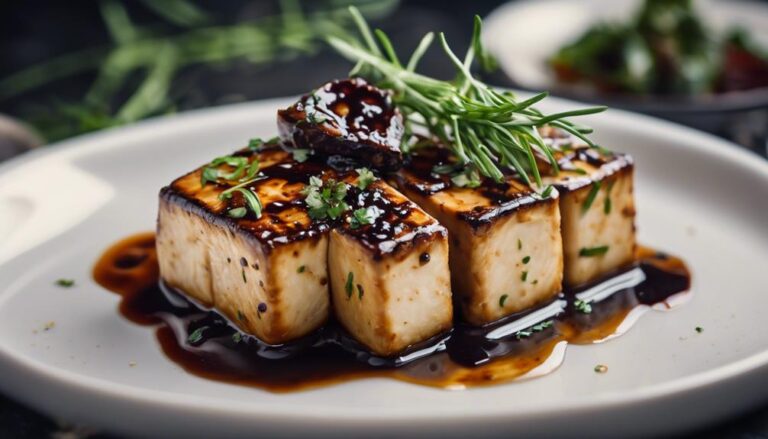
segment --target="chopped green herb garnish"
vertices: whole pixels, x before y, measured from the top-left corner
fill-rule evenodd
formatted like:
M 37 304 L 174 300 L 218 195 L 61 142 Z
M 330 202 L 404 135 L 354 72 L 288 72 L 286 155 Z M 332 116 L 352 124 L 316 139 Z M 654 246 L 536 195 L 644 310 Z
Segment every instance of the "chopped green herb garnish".
M 372 171 L 367 168 L 360 168 L 356 169 L 358 176 L 357 187 L 362 190 L 365 190 L 376 178 Z
M 237 319 L 242 322 L 246 321 L 246 318 L 242 311 L 238 309 L 237 312 Z
M 599 191 L 601 185 L 599 181 L 594 181 L 592 187 L 585 200 L 582 206 L 582 213 L 586 213 L 590 208 L 594 201 Z
M 587 175 L 588 173 L 587 171 L 581 168 L 576 168 L 572 171 L 575 173 L 582 175 Z
M 249 140 L 248 147 L 249 148 L 253 150 L 260 148 L 265 142 L 260 138 L 254 138 Z
M 534 285 L 538 284 L 538 279 L 534 279 L 532 282 L 532 285 Z
M 244 283 L 248 283 L 247 282 L 245 271 L 244 269 L 241 269 L 241 273 L 242 277 Z
M 522 331 L 518 331 L 515 335 L 517 339 L 520 339 L 530 337 L 533 333 L 532 331 L 526 330 L 520 330 Z
M 520 339 L 529 337 L 535 333 L 544 331 L 544 330 L 549 328 L 554 325 L 554 320 L 548 320 L 539 323 L 525 330 L 518 331 L 515 335 L 517 339 Z
M 308 158 L 310 153 L 310 149 L 292 149 L 291 152 L 292 152 L 292 156 L 295 161 L 299 163 L 301 163 L 305 162 Z
M 608 371 L 608 367 L 605 365 L 600 364 L 595 366 L 594 371 L 597 373 L 605 373 Z
M 523 271 L 521 275 L 521 281 L 525 282 L 527 280 L 528 272 L 529 271 Z
M 574 302 L 574 308 L 579 312 L 585 314 L 590 314 L 592 311 L 592 307 L 590 303 L 580 299 L 576 299 Z
M 250 139 L 248 144 L 248 148 L 252 150 L 256 150 L 267 144 L 274 144 L 279 143 L 280 139 L 277 135 L 265 141 L 260 138 L 256 138 Z
M 480 176 L 479 172 L 473 167 L 469 166 L 459 173 L 455 175 L 451 178 L 452 183 L 458 187 L 462 187 L 473 188 L 479 187 L 481 183 Z
M 363 285 L 358 284 L 356 285 L 358 292 L 358 296 L 359 300 L 362 300 L 364 294 L 364 290 L 362 286 Z
M 335 219 L 339 218 L 349 207 L 344 200 L 348 190 L 347 184 L 343 182 L 337 182 L 333 179 L 329 179 L 324 182 L 320 177 L 312 176 L 307 186 L 301 191 L 305 198 L 305 202 L 309 208 L 308 212 L 311 218 L 316 220 L 328 218 Z
M 598 256 L 606 254 L 610 247 L 606 245 L 607 246 L 602 246 L 587 248 L 581 248 L 579 252 L 579 256 L 584 257 L 591 257 Z
M 506 301 L 508 297 L 508 295 L 506 294 L 504 294 L 500 297 L 499 302 L 499 306 L 503 308 Z
M 552 192 L 553 188 L 553 186 L 552 185 L 548 185 L 541 194 L 541 197 L 545 199 L 549 198 Z
M 604 203 L 604 212 L 606 215 L 610 214 L 612 206 L 612 204 L 610 196 L 611 191 L 615 183 L 615 180 L 609 183 L 606 190 L 606 195 Z
M 66 288 L 69 288 L 75 285 L 75 280 L 73 279 L 68 279 L 62 278 L 57 280 L 56 280 L 55 284 L 58 286 Z
M 247 213 L 247 209 L 244 207 L 240 207 L 231 209 L 227 212 L 228 216 L 229 216 L 233 218 L 244 218 Z
M 351 272 L 349 272 L 346 280 L 345 289 L 347 296 L 348 299 L 351 298 L 352 292 L 353 294 L 354 284 L 354 274 Z
M 517 242 L 517 246 L 518 250 L 521 250 L 522 248 L 522 243 L 521 239 L 518 239 Z
M 235 186 L 223 192 L 219 195 L 219 199 L 224 200 L 230 200 L 235 192 L 240 193 L 243 197 L 246 203 L 248 210 L 252 211 L 254 215 L 257 219 L 261 217 L 263 207 L 257 194 L 252 190 L 245 187 L 246 184 Z M 230 213 L 230 216 L 237 218 L 245 216 L 241 211 L 237 211 L 234 214 Z M 230 210 L 235 210 L 239 208 L 234 208 Z M 234 215 L 243 215 L 241 216 L 232 216 Z
M 242 334 L 239 332 L 235 332 L 232 336 L 232 341 L 237 344 L 238 343 L 240 343 L 242 339 Z
M 441 165 L 437 165 L 433 166 L 431 172 L 435 174 L 442 175 L 450 174 L 454 173 L 457 169 L 457 166 L 454 164 L 443 164 Z
M 703 328 L 700 326 L 696 326 L 695 330 L 696 330 L 697 333 L 701 333 L 703 332 Z
M 228 181 L 244 181 L 253 179 L 258 172 L 260 165 L 258 160 L 254 158 L 250 163 L 247 157 L 239 156 L 223 156 L 215 159 L 202 170 L 201 177 L 201 186 L 204 186 L 210 182 L 215 182 L 220 179 Z M 219 168 L 223 165 L 226 165 L 235 169 L 228 172 Z
M 348 221 L 352 230 L 357 229 L 365 225 L 373 224 L 376 219 L 381 215 L 381 210 L 374 206 L 369 207 L 357 209 L 353 211 L 352 216 L 348 217 Z
M 522 259 L 522 263 L 524 264 L 528 264 L 530 262 L 531 258 L 530 256 L 526 256 Z
M 202 326 L 193 331 L 188 337 L 187 342 L 191 344 L 197 343 L 201 341 L 202 340 L 203 332 L 208 329 L 208 326 Z
M 298 267 L 297 272 L 299 273 L 303 273 L 305 271 L 306 267 L 305 265 L 302 265 Z

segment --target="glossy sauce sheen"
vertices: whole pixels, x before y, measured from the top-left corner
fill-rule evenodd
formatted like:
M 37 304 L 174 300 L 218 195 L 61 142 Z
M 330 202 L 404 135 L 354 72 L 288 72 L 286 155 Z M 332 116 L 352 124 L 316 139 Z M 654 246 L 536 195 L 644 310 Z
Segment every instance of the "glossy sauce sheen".
M 562 358 L 552 353 L 561 352 L 566 343 L 591 344 L 613 336 L 626 317 L 641 307 L 670 308 L 690 287 L 690 273 L 681 259 L 647 249 L 640 249 L 637 264 L 622 270 L 592 285 L 565 292 L 553 301 L 535 310 L 507 317 L 496 323 L 482 327 L 471 327 L 457 322 L 453 330 L 412 348 L 397 358 L 381 358 L 370 355 L 336 325 L 332 323 L 311 335 L 286 345 L 270 346 L 237 331 L 216 313 L 197 306 L 178 292 L 163 286 L 159 279 L 153 232 L 125 238 L 108 249 L 94 267 L 94 278 L 101 286 L 122 296 L 119 309 L 122 315 L 135 323 L 154 327 L 162 349 L 169 358 L 192 374 L 213 380 L 257 387 L 277 392 L 293 391 L 367 377 L 386 377 L 424 385 L 445 388 L 463 388 L 512 380 L 536 370 L 544 373 L 556 369 Z M 575 305 L 576 298 L 592 302 L 590 314 L 579 311 Z
M 377 88 L 360 78 L 350 78 L 326 83 L 311 94 L 304 96 L 291 107 L 278 111 L 278 127 L 281 137 L 298 148 L 314 150 L 325 156 L 332 156 L 329 162 L 352 160 L 357 160 L 373 168 L 390 171 L 394 171 L 401 166 L 403 158 L 399 148 L 404 132 L 403 118 L 400 112 L 393 106 L 389 92 Z

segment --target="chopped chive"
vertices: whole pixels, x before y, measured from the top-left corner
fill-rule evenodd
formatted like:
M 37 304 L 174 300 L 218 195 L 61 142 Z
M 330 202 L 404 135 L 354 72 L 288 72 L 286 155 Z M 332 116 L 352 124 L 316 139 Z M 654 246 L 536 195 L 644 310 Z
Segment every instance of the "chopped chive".
M 237 344 L 238 343 L 240 343 L 242 339 L 242 334 L 239 332 L 235 332 L 232 336 L 232 341 Z
M 530 256 L 525 256 L 522 260 L 523 264 L 528 264 L 530 262 L 531 258 Z
M 518 250 L 521 250 L 522 248 L 522 242 L 519 238 L 517 241 L 517 246 Z
M 349 272 L 346 280 L 345 289 L 347 296 L 348 299 L 351 298 L 352 292 L 353 294 L 354 284 L 354 274 L 351 272 Z
M 508 297 L 508 295 L 506 294 L 504 294 L 500 297 L 499 301 L 499 305 L 502 309 L 503 308 Z
M 599 181 L 595 181 L 592 186 L 582 206 L 582 213 L 586 213 L 590 208 L 594 201 L 599 191 L 601 185 Z
M 696 330 L 697 333 L 701 333 L 703 332 L 703 328 L 700 326 L 696 326 L 695 330 Z
M 360 168 L 355 170 L 358 174 L 358 180 L 356 185 L 359 189 L 364 190 L 374 181 L 376 177 L 374 175 L 368 168 Z
M 364 293 L 364 291 L 362 285 L 358 284 L 356 285 L 358 292 L 358 296 L 359 300 L 362 300 Z
M 297 272 L 299 273 L 303 273 L 306 269 L 305 265 L 300 265 L 302 266 L 298 267 Z
M 299 163 L 303 163 L 304 162 L 308 159 L 310 151 L 309 149 L 292 149 L 291 152 L 292 152 L 292 156 L 295 161 Z
M 536 279 L 532 281 L 532 285 L 534 285 L 538 284 L 538 279 Z
M 521 275 L 521 279 L 524 283 L 527 280 L 528 272 L 529 271 L 523 271 Z
M 610 247 L 606 245 L 607 246 L 602 246 L 587 248 L 581 248 L 579 252 L 579 257 L 591 257 L 603 255 L 607 253 Z
M 518 331 L 515 335 L 517 339 L 520 339 L 529 337 L 533 334 L 531 331 L 521 330 L 523 331 Z
M 249 140 L 248 144 L 248 148 L 252 150 L 258 149 L 259 148 L 266 143 L 260 138 L 254 138 Z
M 581 175 L 587 175 L 588 173 L 587 171 L 581 168 L 576 168 L 572 171 L 574 172 Z
M 551 194 L 554 186 L 550 185 L 541 193 L 542 198 L 546 199 L 550 197 Z
M 576 299 L 574 302 L 574 308 L 579 312 L 585 314 L 590 314 L 592 311 L 592 307 L 590 303 L 580 299 Z
M 608 371 L 608 367 L 605 365 L 600 364 L 595 366 L 594 371 L 597 373 L 605 373 Z
M 208 326 L 202 326 L 193 331 L 188 337 L 187 342 L 191 344 L 199 343 L 202 339 L 203 333 L 207 328 L 208 330 Z
M 62 278 L 57 280 L 56 280 L 55 284 L 58 286 L 65 288 L 69 288 L 75 285 L 75 280 L 73 279 L 68 279 Z
M 612 202 L 610 196 L 611 191 L 615 183 L 615 180 L 609 183 L 606 190 L 606 197 L 604 203 L 604 212 L 606 215 L 610 214 L 612 207 Z
M 242 322 L 246 320 L 246 318 L 242 311 L 238 309 L 237 312 L 237 319 Z
M 248 210 L 244 207 L 237 207 L 239 208 L 234 208 L 229 210 L 227 215 L 233 218 L 242 218 L 246 215 L 247 211 Z
M 242 277 L 244 283 L 248 283 L 247 282 L 245 271 L 244 269 L 241 269 L 241 273 Z

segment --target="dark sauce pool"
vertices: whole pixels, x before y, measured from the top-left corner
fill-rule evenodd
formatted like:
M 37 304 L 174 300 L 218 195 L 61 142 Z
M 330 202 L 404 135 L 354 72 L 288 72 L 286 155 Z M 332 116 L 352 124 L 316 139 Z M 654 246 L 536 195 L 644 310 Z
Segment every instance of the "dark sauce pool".
M 487 326 L 473 327 L 457 322 L 453 330 L 413 347 L 395 359 L 371 356 L 333 322 L 303 339 L 280 346 L 267 345 L 240 332 L 216 312 L 201 307 L 160 282 L 153 233 L 144 233 L 124 239 L 108 249 L 94 267 L 94 278 L 102 286 L 122 296 L 119 309 L 123 316 L 138 324 L 155 328 L 157 338 L 165 354 L 173 361 L 192 374 L 212 380 L 257 387 L 277 392 L 287 392 L 369 377 L 386 377 L 424 385 L 445 388 L 463 388 L 546 374 L 561 365 L 567 343 L 592 344 L 619 335 L 646 309 L 668 309 L 687 298 L 691 275 L 683 262 L 678 258 L 644 248 L 639 249 L 637 264 L 612 274 L 596 283 L 564 292 L 554 300 L 534 310 L 510 316 Z

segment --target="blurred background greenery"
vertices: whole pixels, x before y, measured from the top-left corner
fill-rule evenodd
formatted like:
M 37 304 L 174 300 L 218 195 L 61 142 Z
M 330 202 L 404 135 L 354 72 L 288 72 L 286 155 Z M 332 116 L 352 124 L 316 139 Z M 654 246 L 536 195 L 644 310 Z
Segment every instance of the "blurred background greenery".
M 353 29 L 345 7 L 354 2 L 375 27 L 381 27 L 393 40 L 394 46 L 404 54 L 412 52 L 425 32 L 437 30 L 445 31 L 455 51 L 462 53 L 470 40 L 473 14 L 487 15 L 505 0 L 232 0 L 213 2 L 185 0 L 39 0 L 31 1 L 0 1 L 0 161 L 11 154 L 3 155 L 3 133 L 14 132 L 2 115 L 25 122 L 37 135 L 24 137 L 28 144 L 52 142 L 95 130 L 122 125 L 157 115 L 231 103 L 304 93 L 332 78 L 344 77 L 352 66 L 327 48 L 322 41 L 327 35 L 343 35 Z M 0 437 L 28 438 L 45 437 L 91 437 L 91 432 L 65 428 L 0 396 Z M 698 432 L 694 437 L 768 437 L 766 410 L 706 432 Z M 440 78 L 454 71 L 449 62 L 434 45 L 419 66 L 423 73 Z M 496 83 L 507 84 L 506 78 L 498 76 Z

